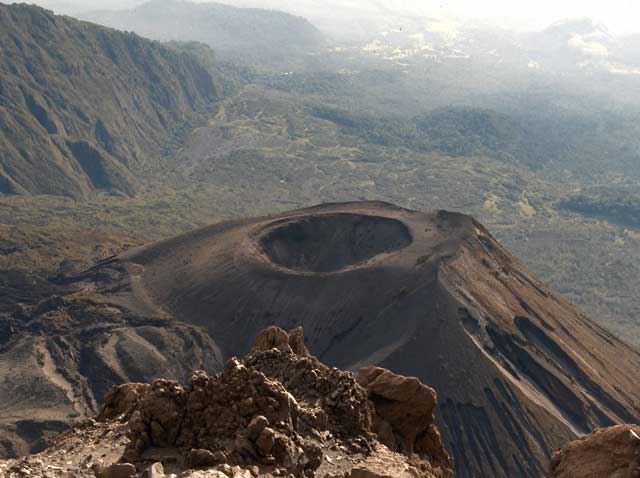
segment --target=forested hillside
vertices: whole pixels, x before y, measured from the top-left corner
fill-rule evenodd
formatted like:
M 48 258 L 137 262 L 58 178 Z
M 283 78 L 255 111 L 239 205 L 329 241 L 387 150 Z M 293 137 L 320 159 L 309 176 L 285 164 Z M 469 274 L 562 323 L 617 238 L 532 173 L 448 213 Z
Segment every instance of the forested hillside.
M 161 153 L 171 129 L 201 108 L 219 99 L 222 93 L 215 70 L 204 66 L 193 56 L 179 52 L 130 33 L 123 33 L 66 17 L 60 17 L 40 8 L 24 5 L 0 6 L 0 172 L 0 192 L 62 195 L 84 199 L 97 189 L 128 195 L 134 194 L 141 183 L 134 169 L 147 157 Z

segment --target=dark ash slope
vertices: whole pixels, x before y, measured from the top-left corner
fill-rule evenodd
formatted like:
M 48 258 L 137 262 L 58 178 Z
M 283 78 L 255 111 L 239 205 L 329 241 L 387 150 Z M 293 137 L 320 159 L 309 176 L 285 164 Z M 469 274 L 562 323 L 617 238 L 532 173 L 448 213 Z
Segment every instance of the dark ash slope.
M 270 323 L 286 328 L 304 325 L 310 350 L 321 359 L 339 367 L 355 369 L 366 364 L 376 364 L 432 384 L 439 394 L 439 423 L 445 442 L 456 460 L 457 477 L 540 477 L 552 451 L 574 437 L 603 425 L 640 420 L 640 355 L 592 322 L 567 301 L 534 278 L 519 262 L 500 246 L 484 228 L 468 216 L 445 212 L 425 213 L 406 210 L 383 203 L 354 203 L 321 206 L 268 217 L 219 224 L 125 254 L 109 267 L 127 268 L 129 276 L 119 277 L 117 293 L 109 281 L 96 282 L 109 300 L 147 308 L 150 304 L 181 321 L 206 328 L 226 357 L 247 352 L 252 336 Z M 366 224 L 365 229 L 354 228 L 354 224 Z M 371 238 L 384 237 L 379 244 Z

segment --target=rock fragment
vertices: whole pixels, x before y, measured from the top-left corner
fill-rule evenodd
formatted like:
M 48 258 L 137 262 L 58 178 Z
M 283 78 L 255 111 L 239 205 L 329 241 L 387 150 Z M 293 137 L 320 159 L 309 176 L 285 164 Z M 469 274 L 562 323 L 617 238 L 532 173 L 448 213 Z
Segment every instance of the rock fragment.
M 204 449 L 192 449 L 189 453 L 188 460 L 189 464 L 195 468 L 211 466 L 217 463 L 216 457 L 211 451 Z
M 137 472 L 135 465 L 128 463 L 116 463 L 105 467 L 101 467 L 99 466 L 94 469 L 94 471 L 96 478 L 132 478 L 136 476 Z
M 592 478 L 599 477 L 636 478 L 640 477 L 640 426 L 634 425 L 619 425 L 608 428 L 600 429 L 581 439 L 570 443 L 554 454 L 549 465 L 548 478 Z

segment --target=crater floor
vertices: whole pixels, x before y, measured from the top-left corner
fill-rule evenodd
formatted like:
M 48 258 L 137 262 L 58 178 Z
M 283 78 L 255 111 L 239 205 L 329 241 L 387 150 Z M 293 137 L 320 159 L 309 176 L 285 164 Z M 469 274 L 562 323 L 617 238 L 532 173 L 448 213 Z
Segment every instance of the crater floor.
M 412 243 L 412 237 L 406 226 L 396 219 L 360 214 L 343 213 L 339 214 L 311 215 L 287 220 L 270 225 L 259 237 L 259 247 L 271 262 L 286 268 L 303 272 L 334 272 L 366 262 L 381 254 L 388 253 L 404 248 Z

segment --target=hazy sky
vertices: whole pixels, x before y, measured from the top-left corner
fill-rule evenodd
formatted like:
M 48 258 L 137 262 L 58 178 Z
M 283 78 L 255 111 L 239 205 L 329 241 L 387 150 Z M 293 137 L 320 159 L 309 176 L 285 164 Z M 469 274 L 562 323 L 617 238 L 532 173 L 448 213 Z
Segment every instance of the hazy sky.
M 640 32 L 640 0 L 217 0 L 221 3 L 240 4 L 245 3 L 254 6 L 272 7 L 302 13 L 309 7 L 309 11 L 331 8 L 329 5 L 345 6 L 352 10 L 359 8 L 370 10 L 386 9 L 427 14 L 450 13 L 467 17 L 489 19 L 500 21 L 506 19 L 516 20 L 522 26 L 538 29 L 543 28 L 556 21 L 570 17 L 591 17 L 606 24 L 612 31 L 619 33 Z M 145 2 L 143 0 L 23 0 L 56 9 L 56 6 L 72 7 L 76 9 L 121 8 Z M 0 0 L 4 3 L 11 3 L 7 0 Z
M 621 33 L 640 31 L 640 0 L 536 0 L 532 1 L 526 0 L 450 0 L 438 2 L 441 9 L 472 17 L 490 17 L 494 18 L 507 17 L 523 20 L 532 26 L 541 28 L 557 20 L 569 17 L 585 16 L 592 17 L 606 24 L 611 30 Z M 415 0 L 407 3 L 417 4 L 424 3 Z

